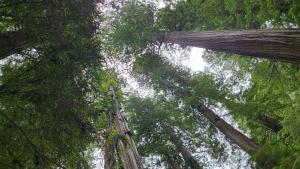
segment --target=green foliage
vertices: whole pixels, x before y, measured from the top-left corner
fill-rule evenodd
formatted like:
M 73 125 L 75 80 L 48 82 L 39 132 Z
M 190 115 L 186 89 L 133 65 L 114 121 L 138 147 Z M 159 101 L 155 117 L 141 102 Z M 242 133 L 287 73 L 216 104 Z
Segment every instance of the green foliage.
M 216 130 L 208 123 L 207 119 L 203 118 L 204 119 L 195 118 L 195 115 L 190 107 L 193 103 L 201 101 L 208 104 L 213 105 L 224 99 L 226 91 L 220 91 L 221 84 L 215 83 L 214 78 L 210 75 L 200 73 L 192 76 L 189 73 L 186 69 L 179 67 L 175 67 L 159 56 L 148 53 L 144 55 L 141 58 L 137 58 L 133 69 L 134 75 L 137 79 L 143 83 L 147 82 L 147 84 L 153 87 L 156 91 L 161 93 L 165 93 L 167 100 L 177 100 L 181 105 L 186 105 L 182 111 L 183 114 L 178 117 L 181 117 L 179 121 L 184 121 L 181 127 L 185 126 L 189 132 L 197 131 L 199 128 L 203 128 L 207 132 L 199 135 L 195 134 L 193 135 L 196 140 L 202 140 L 212 153 L 213 154 L 217 154 L 221 152 L 219 144 L 211 140 L 211 142 L 207 140 L 205 135 L 207 134 L 209 138 L 214 138 L 213 134 Z M 197 144 L 195 145 L 199 146 L 203 145 L 203 143 Z M 172 108 L 165 108 L 164 111 L 165 111 Z M 212 155 L 217 158 L 219 155 Z M 141 120 L 139 123 L 146 122 Z M 177 122 L 173 124 L 178 125 Z M 162 103 L 156 103 L 157 105 Z M 168 113 L 169 116 L 172 113 Z M 146 115 L 143 116 L 143 120 Z M 146 126 L 150 126 L 147 123 Z M 156 128 L 154 126 L 150 128 Z
M 299 8 L 299 3 L 295 1 L 289 1 L 285 0 L 281 1 L 275 0 L 225 0 L 227 1 L 219 0 L 212 0 L 208 1 L 196 0 L 189 0 L 185 1 L 181 1 L 173 6 L 168 6 L 160 10 L 158 19 L 159 25 L 169 31 L 194 30 L 213 30 L 236 29 L 251 29 L 265 27 L 266 21 L 277 27 L 288 27 L 292 24 L 299 25 L 299 10 L 295 11 Z
M 255 158 L 258 164 L 258 168 L 267 169 L 267 168 L 278 169 L 288 169 L 286 168 L 296 169 L 300 167 L 299 162 L 299 152 L 300 151 L 296 152 L 292 150 L 288 147 L 280 145 L 275 147 L 276 146 L 270 145 L 266 145 L 260 149 L 256 154 L 254 158 Z
M 32 65 L 24 63 L 18 68 L 7 65 L 2 68 L 1 85 L 1 95 L 0 99 L 1 105 L 1 110 L 0 114 L 1 118 L 0 126 L 1 134 L 1 153 L 0 160 L 1 164 L 10 166 L 14 168 L 22 168 L 26 166 L 28 168 L 56 168 L 57 164 L 72 168 L 83 165 L 86 161 L 85 153 L 88 149 L 89 145 L 95 142 L 99 138 L 95 134 L 98 129 L 99 116 L 102 111 L 99 106 L 89 103 L 87 98 L 93 97 L 87 93 L 101 92 L 98 90 L 93 90 L 86 84 L 87 80 L 82 77 L 69 74 L 69 72 L 73 72 L 77 65 L 73 64 L 62 65 L 54 64 L 47 62 L 39 62 L 39 64 Z M 101 95 L 95 94 L 92 99 L 96 99 L 103 103 Z M 102 77 L 97 77 L 97 80 L 103 81 Z
M 165 59 L 157 55 L 149 53 L 147 53 L 136 59 L 135 64 L 133 67 L 133 74 L 141 83 L 146 82 L 152 86 L 155 90 L 160 91 L 167 91 L 172 93 L 178 97 L 184 97 L 185 102 L 187 105 L 191 105 L 196 102 L 202 101 L 203 102 L 207 102 L 207 104 L 213 105 L 224 100 L 224 99 L 228 93 L 228 91 L 221 80 L 217 81 L 212 75 L 203 73 L 199 73 L 192 76 L 187 68 L 178 66 L 174 66 Z
M 0 88 L 0 131 L 1 135 L 0 142 L 0 165 L 9 168 L 91 168 L 92 164 L 90 149 L 99 139 L 96 131 L 104 126 L 98 123 L 104 121 L 102 114 L 105 109 L 101 110 L 106 99 L 97 85 L 107 80 L 108 74 L 99 68 L 102 58 L 99 52 L 99 41 L 95 36 L 97 23 L 94 19 L 99 19 L 96 12 L 96 1 L 38 1 L 34 2 L 28 1 L 12 1 L 0 0 L 0 17 L 1 32 L 14 31 L 21 31 L 28 35 L 26 41 L 29 45 L 29 50 L 22 52 L 17 56 L 10 57 L 1 65 Z
M 140 51 L 147 47 L 147 43 L 149 36 L 158 31 L 157 27 L 154 23 L 155 18 L 154 13 L 155 7 L 149 4 L 144 4 L 137 1 L 130 1 L 123 6 L 121 11 L 116 18 L 114 25 L 115 28 L 112 34 L 111 39 L 112 43 L 115 48 L 119 48 L 121 51 L 125 49 L 130 51 L 128 52 L 134 52 L 135 50 Z
M 45 52 L 45 50 L 50 50 L 65 47 L 65 49 L 73 49 L 66 53 L 69 55 L 83 53 L 90 55 L 95 55 L 94 46 L 92 39 L 96 31 L 97 22 L 94 19 L 101 20 L 101 19 L 96 10 L 96 5 L 97 1 L 86 0 L 70 1 L 72 0 L 48 2 L 39 1 L 33 2 L 11 0 L 1 0 L 1 4 L 0 13 L 4 15 L 0 18 L 0 23 L 5 26 L 1 31 L 23 31 L 26 35 L 26 41 L 30 46 L 28 47 L 34 48 L 39 52 Z
M 299 80 L 298 82 L 299 70 L 296 66 L 285 64 L 275 63 L 253 59 L 243 59 L 236 55 L 229 55 L 212 53 L 208 53 L 206 59 L 210 61 L 219 74 L 214 77 L 213 73 L 205 74 L 200 73 L 194 76 L 190 76 L 188 71 L 178 68 L 174 68 L 163 59 L 152 53 L 144 53 L 142 56 L 137 58 L 134 67 L 134 75 L 142 82 L 146 82 L 152 86 L 159 92 L 164 92 L 168 94 L 170 98 L 181 98 L 188 95 L 192 97 L 184 97 L 184 103 L 188 105 L 197 101 L 201 101 L 211 106 L 221 103 L 234 115 L 234 119 L 243 127 L 250 132 L 252 136 L 256 141 L 269 148 L 263 148 L 255 157 L 259 165 L 266 168 L 273 167 L 289 168 L 298 165 L 296 156 L 299 151 L 298 127 L 297 108 L 298 92 Z M 160 10 L 157 15 L 157 19 L 155 23 L 159 29 L 164 32 L 169 31 L 180 31 L 184 30 L 188 31 L 236 29 L 253 29 L 271 27 L 289 27 L 299 25 L 299 12 L 294 10 L 299 8 L 299 3 L 295 1 L 275 1 L 248 0 L 244 1 L 234 0 L 223 1 L 219 0 L 206 1 L 192 0 L 178 2 L 175 6 L 170 5 Z M 281 148 L 278 151 L 280 160 L 273 166 L 266 166 L 262 163 L 268 158 L 272 161 L 273 155 L 276 160 L 275 146 L 271 146 L 274 142 Z M 283 127 L 278 133 L 274 133 L 266 123 L 272 123 L 269 121 L 263 121 L 262 117 L 272 119 L 280 123 Z M 221 56 L 218 60 L 211 55 Z M 293 147 L 288 149 L 286 145 Z
M 228 88 L 232 88 L 239 89 L 234 92 L 229 92 L 226 98 L 222 103 L 227 107 L 234 116 L 235 119 L 239 124 L 250 132 L 252 137 L 263 146 L 254 156 L 254 158 L 260 168 L 297 168 L 299 152 L 299 112 L 299 86 L 300 80 L 299 71 L 299 67 L 291 64 L 273 62 L 262 60 L 249 60 L 241 59 L 235 56 L 229 55 L 225 57 L 215 53 L 210 53 L 209 61 L 213 64 L 211 68 L 216 71 L 216 77 L 220 80 L 226 81 Z M 272 121 L 264 121 L 263 115 L 276 120 L 276 125 L 279 123 L 283 127 L 278 131 L 274 131 L 268 124 L 272 124 Z M 244 88 L 240 83 L 246 76 L 251 77 L 246 80 L 251 83 Z M 230 78 L 222 79 L 225 75 Z
M 183 88 L 187 87 L 187 80 L 186 80 L 190 75 L 188 70 L 183 68 L 174 68 L 166 59 L 161 57 L 158 55 L 151 53 L 146 53 L 140 57 L 137 58 L 133 67 L 133 76 L 138 79 L 141 83 L 146 82 L 150 82 L 146 84 L 150 84 L 156 91 L 167 89 L 164 87 L 162 87 L 162 81 L 164 81 L 168 83 L 178 85 Z
M 178 154 L 177 144 L 166 144 L 173 140 L 160 124 L 167 123 L 176 128 L 191 150 L 204 144 L 209 150 L 212 156 L 217 157 L 222 154 L 222 147 L 214 137 L 214 132 L 206 120 L 195 119 L 189 105 L 199 100 L 212 106 L 221 102 L 231 111 L 235 118 L 245 129 L 249 129 L 253 138 L 264 146 L 254 156 L 259 167 L 279 169 L 288 168 L 297 169 L 300 164 L 300 154 L 299 83 L 300 75 L 298 66 L 256 60 L 238 59 L 235 55 L 233 60 L 229 59 L 209 60 L 220 68 L 237 69 L 231 72 L 235 78 L 227 79 L 222 74 L 218 76 L 202 73 L 191 76 L 189 71 L 180 67 L 175 67 L 157 55 L 146 52 L 151 38 L 167 31 L 182 30 L 209 30 L 262 28 L 268 23 L 275 27 L 288 27 L 299 24 L 299 2 L 286 0 L 281 1 L 275 0 L 212 0 L 208 1 L 190 0 L 178 2 L 175 7 L 171 6 L 161 9 L 158 13 L 154 6 L 134 1 L 127 2 L 113 21 L 111 34 L 108 30 L 106 37 L 98 36 L 101 30 L 97 29 L 102 18 L 97 10 L 97 0 L 24 1 L 14 0 L 0 0 L 0 33 L 17 32 L 24 34 L 25 50 L 12 52 L 20 54 L 9 58 L 1 65 L 0 88 L 0 166 L 11 168 L 91 168 L 91 150 L 99 141 L 99 137 L 104 138 L 104 142 L 113 145 L 119 140 L 127 141 L 119 135 L 115 126 L 111 125 L 111 115 L 114 109 L 111 100 L 111 95 L 108 89 L 112 85 L 117 89 L 118 101 L 123 102 L 122 93 L 119 89 L 116 74 L 101 69 L 103 48 L 102 41 L 106 43 L 104 48 L 115 55 L 143 53 L 143 56 L 137 57 L 134 69 L 135 76 L 141 81 L 149 81 L 156 91 L 166 95 L 152 99 L 130 98 L 128 108 L 132 127 L 137 134 L 136 138 L 140 144 L 139 148 L 143 155 L 156 154 L 170 154 L 184 167 L 184 162 Z M 280 120 L 283 127 L 278 133 L 271 132 L 259 119 L 262 114 Z M 244 77 L 250 75 L 251 84 L 244 90 L 235 93 L 231 91 Z M 115 167 L 121 167 L 122 163 L 117 162 Z M 11 43 L 11 48 L 20 46 Z M 198 132 L 200 127 L 206 132 Z
M 209 152 L 210 153 L 217 158 L 222 154 L 222 147 L 219 142 L 205 131 L 201 131 L 197 130 L 199 121 L 193 119 L 188 116 L 192 114 L 191 109 L 187 108 L 183 105 L 179 106 L 179 102 L 175 100 L 166 100 L 166 98 L 162 96 L 154 98 L 141 98 L 134 96 L 130 96 L 126 105 L 126 109 L 129 115 L 130 124 L 135 132 L 135 136 L 139 151 L 142 156 L 158 155 L 164 157 L 171 155 L 180 164 L 187 167 L 190 165 L 188 161 L 183 162 L 183 159 L 179 156 L 181 143 L 178 139 L 184 140 L 188 149 L 193 152 L 195 148 L 202 146 L 212 148 L 214 145 L 215 151 Z M 177 138 L 173 137 L 175 136 L 169 133 L 172 132 L 166 126 L 173 126 L 170 128 L 176 129 Z
M 299 68 L 295 65 L 280 63 L 274 63 L 267 61 L 263 61 L 244 59 L 235 56 L 227 55 L 221 57 L 215 53 L 207 53 L 216 55 L 216 57 L 209 57 L 211 63 L 214 63 L 212 72 L 203 73 L 199 73 L 192 76 L 187 72 L 179 67 L 175 68 L 164 59 L 158 56 L 148 53 L 137 59 L 133 69 L 136 77 L 142 82 L 146 82 L 152 86 L 158 91 L 162 91 L 174 94 L 167 96 L 172 98 L 176 96 L 184 100 L 185 104 L 189 105 L 196 101 L 201 101 L 206 103 L 211 106 L 221 103 L 229 110 L 239 124 L 247 130 L 251 132 L 252 138 L 264 146 L 258 153 L 253 152 L 254 158 L 257 162 L 258 167 L 267 168 L 289 168 L 298 165 L 299 143 L 299 121 L 298 117 L 299 107 Z M 271 130 L 267 123 L 272 123 L 272 121 L 263 121 L 262 115 L 272 118 L 279 122 L 284 127 L 277 133 Z M 238 82 L 251 80 L 250 85 L 243 86 Z M 187 118 L 190 115 L 184 114 Z M 251 79 L 246 78 L 248 75 Z

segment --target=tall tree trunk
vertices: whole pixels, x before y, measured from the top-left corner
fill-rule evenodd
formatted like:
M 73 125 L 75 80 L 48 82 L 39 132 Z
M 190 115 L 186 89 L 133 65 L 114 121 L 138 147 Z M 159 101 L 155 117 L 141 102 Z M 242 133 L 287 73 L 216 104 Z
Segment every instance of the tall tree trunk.
M 262 114 L 260 115 L 258 115 L 257 119 L 254 120 L 257 120 L 263 125 L 271 130 L 276 133 L 277 132 L 279 132 L 283 127 L 280 121 L 281 120 L 276 119 L 266 115 Z M 170 90 L 174 92 L 178 95 L 183 97 L 186 96 L 190 95 L 190 94 L 189 90 L 184 89 L 176 86 L 172 83 L 169 82 L 169 81 L 150 72 L 143 72 L 149 76 L 155 77 L 161 84 L 165 86 Z M 180 80 L 184 81 L 187 79 L 183 78 Z
M 123 139 L 119 139 L 117 143 L 118 152 L 120 152 L 120 156 L 122 161 L 124 165 L 124 169 L 143 169 L 140 159 L 136 146 L 132 138 L 131 139 L 131 134 L 127 124 L 126 118 L 124 116 L 120 111 L 120 106 L 117 100 L 117 97 L 113 87 L 111 86 L 110 85 L 110 90 L 112 94 L 112 99 L 115 110 L 115 123 L 117 127 L 119 135 L 123 137 Z
M 280 121 L 281 120 L 276 119 L 266 115 L 262 114 L 261 114 L 259 115 L 258 116 L 258 120 L 265 126 L 270 129 L 274 132 L 275 132 L 275 133 L 280 131 L 283 127 Z
M 1 32 L 0 35 L 0 59 L 3 59 L 10 55 L 18 53 L 30 47 L 30 43 L 28 39 L 28 35 L 22 31 L 18 31 L 14 32 Z
M 166 153 L 162 156 L 164 156 L 168 165 L 171 169 L 181 169 L 180 165 L 179 165 L 175 159 L 170 155 L 170 154 Z
M 229 139 L 234 143 L 236 144 L 245 151 L 249 152 L 250 151 L 256 151 L 259 147 L 259 145 L 242 133 L 237 130 L 221 118 L 215 113 L 212 110 L 200 103 L 199 102 L 196 106 L 192 106 L 194 107 L 202 114 L 208 119 L 212 122 L 213 125 Z M 165 87 L 169 89 L 181 97 L 185 97 L 190 95 L 190 91 L 185 91 L 182 89 L 176 86 L 168 81 L 158 77 L 158 79 Z M 154 74 L 151 75 L 155 76 Z
M 251 151 L 254 152 L 258 150 L 259 146 L 259 145 L 242 133 L 237 130 L 221 118 L 212 110 L 205 106 L 204 104 L 199 103 L 195 106 L 194 106 L 196 109 L 208 119 L 209 119 L 214 126 L 219 129 L 220 133 L 221 132 L 229 139 L 234 143 L 236 144 L 245 151 L 247 152 Z M 195 115 L 198 117 L 199 117 L 197 114 Z
M 171 139 L 170 141 L 175 145 L 183 157 L 184 161 L 185 159 L 186 164 L 190 166 L 191 168 L 196 169 L 202 169 L 202 168 L 194 158 L 190 152 L 184 145 L 181 139 L 178 137 L 173 128 L 166 124 L 162 124 L 162 126 L 167 132 L 170 135 Z
M 256 57 L 269 59 L 277 61 L 283 61 L 298 64 L 300 64 L 300 29 L 266 29 L 262 30 L 254 30 L 234 31 L 212 32 L 173 32 L 160 36 L 154 36 L 149 38 L 150 41 L 158 41 L 177 44 L 184 46 L 190 46 L 204 48 L 216 51 L 232 53 L 243 55 Z

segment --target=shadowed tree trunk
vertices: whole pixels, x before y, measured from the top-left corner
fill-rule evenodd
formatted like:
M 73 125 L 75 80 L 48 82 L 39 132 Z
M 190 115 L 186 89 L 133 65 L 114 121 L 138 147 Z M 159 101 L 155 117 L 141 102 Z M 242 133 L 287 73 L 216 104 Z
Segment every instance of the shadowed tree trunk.
M 259 145 L 242 133 L 237 130 L 225 121 L 220 117 L 213 111 L 207 107 L 200 103 L 197 104 L 192 107 L 195 108 L 208 119 L 212 122 L 212 124 L 230 140 L 234 143 L 238 145 L 239 147 L 245 151 L 249 152 L 250 151 L 257 151 L 259 147 Z M 149 72 L 147 73 L 152 75 L 152 77 L 157 77 L 157 78 L 160 82 L 162 84 L 167 88 L 175 93 L 179 96 L 182 97 L 186 97 L 190 95 L 190 92 L 176 86 L 168 81 L 156 76 Z M 196 113 L 197 117 L 200 117 L 197 115 Z
M 31 45 L 28 39 L 28 35 L 22 31 L 18 31 L 16 32 L 1 32 L 0 35 L 0 59 L 3 59 L 13 54 L 19 53 L 20 52 L 30 47 Z
M 211 122 L 215 127 L 219 129 L 220 133 L 221 132 L 229 139 L 234 143 L 238 145 L 239 147 L 248 152 L 251 151 L 257 151 L 259 147 L 259 145 L 242 133 L 237 130 L 236 129 L 221 118 L 212 110 L 205 106 L 204 104 L 199 103 L 195 106 L 192 106 L 195 108 Z M 195 112 L 196 117 L 200 117 L 196 114 Z
M 174 85 L 174 84 L 165 79 L 154 74 L 150 72 L 143 72 L 145 75 L 154 77 L 160 83 L 165 86 L 171 91 L 175 92 L 178 96 L 189 96 L 190 94 L 189 90 L 188 89 L 184 89 Z M 279 120 L 263 114 L 260 114 L 255 120 L 259 122 L 263 125 L 271 130 L 276 133 L 277 132 L 278 132 L 283 128 L 281 123 L 280 120 Z M 187 79 L 186 78 L 181 78 L 180 80 L 182 84 L 183 81 L 187 81 Z
M 168 33 L 164 35 L 158 36 L 153 36 L 149 38 L 149 41 L 161 41 L 161 42 L 178 44 L 182 46 L 190 46 L 204 48 L 209 49 L 215 51 L 233 53 L 248 56 L 263 58 L 269 59 L 277 61 L 283 61 L 296 64 L 300 64 L 300 29 L 266 29 L 262 30 L 254 30 L 234 31 L 212 32 L 174 32 Z
M 187 165 L 194 169 L 202 169 L 202 168 L 194 158 L 190 152 L 184 145 L 181 139 L 178 137 L 173 128 L 166 124 L 162 124 L 162 126 L 167 132 L 170 136 L 171 139 L 170 140 L 177 148 L 183 157 Z
M 120 152 L 120 156 L 124 166 L 124 169 L 143 169 L 140 159 L 136 146 L 131 136 L 130 130 L 129 130 L 126 119 L 119 109 L 121 109 L 119 103 L 118 103 L 116 94 L 112 86 L 110 86 L 110 90 L 112 95 L 112 99 L 115 110 L 114 112 L 115 118 L 114 116 L 115 123 L 117 127 L 119 135 L 123 138 L 119 139 L 117 143 L 118 152 Z

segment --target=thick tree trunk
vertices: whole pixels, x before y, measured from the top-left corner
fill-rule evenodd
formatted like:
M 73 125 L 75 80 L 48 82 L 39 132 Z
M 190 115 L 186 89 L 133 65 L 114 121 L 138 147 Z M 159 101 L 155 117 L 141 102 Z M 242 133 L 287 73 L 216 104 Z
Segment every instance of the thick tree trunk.
M 125 141 L 123 139 L 119 139 L 117 143 L 118 152 L 120 152 L 120 156 L 124 166 L 124 169 L 143 169 L 140 159 L 136 146 L 132 138 L 131 139 L 131 134 L 127 124 L 126 118 L 124 116 L 120 111 L 120 106 L 117 100 L 117 97 L 114 90 L 112 86 L 110 86 L 110 90 L 112 94 L 113 106 L 114 104 L 115 112 L 115 123 L 117 127 L 119 135 L 123 137 Z
M 270 117 L 266 115 L 262 114 L 263 115 L 258 115 L 258 120 L 265 126 L 270 129 L 274 132 L 279 132 L 283 127 L 280 121 L 280 120 Z
M 200 103 L 198 103 L 195 107 L 196 109 L 208 119 L 210 120 L 213 125 L 229 139 L 234 143 L 236 144 L 245 151 L 247 152 L 251 151 L 254 152 L 258 150 L 259 146 L 259 145 L 242 133 L 237 130 L 221 118 L 212 110 Z
M 169 154 L 165 153 L 164 156 L 167 162 L 168 166 L 172 169 L 181 169 L 180 165 L 179 165 L 175 159 Z
M 171 140 L 170 140 L 177 148 L 183 157 L 184 161 L 185 159 L 186 164 L 190 166 L 191 168 L 196 169 L 202 169 L 202 168 L 194 158 L 190 152 L 184 145 L 181 139 L 178 137 L 173 128 L 168 125 L 164 124 L 162 124 L 162 127 L 167 131 L 171 138 Z
M 28 39 L 28 35 L 25 33 L 21 31 L 16 31 L 18 32 L 1 32 L 0 35 L 0 59 L 3 59 L 10 55 L 18 53 L 30 47 L 30 43 Z
M 266 29 L 262 30 L 254 30 L 234 31 L 212 32 L 174 32 L 168 33 L 162 36 L 154 36 L 149 38 L 150 41 L 158 41 L 177 44 L 184 46 L 190 46 L 204 48 L 216 51 L 232 53 L 243 55 L 269 59 L 277 61 L 283 61 L 298 64 L 300 64 L 300 29 Z

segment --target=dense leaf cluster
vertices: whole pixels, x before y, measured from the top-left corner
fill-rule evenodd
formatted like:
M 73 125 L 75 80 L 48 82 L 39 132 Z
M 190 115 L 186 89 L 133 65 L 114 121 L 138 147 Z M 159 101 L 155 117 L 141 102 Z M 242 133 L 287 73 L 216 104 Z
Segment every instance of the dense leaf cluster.
M 89 147 L 97 141 L 99 137 L 97 130 L 100 114 L 106 111 L 95 105 L 95 100 L 103 104 L 106 98 L 98 85 L 112 77 L 107 75 L 101 68 L 100 42 L 97 38 L 97 22 L 101 19 L 97 10 L 97 1 L 88 0 L 38 1 L 12 1 L 0 0 L 0 15 L 1 35 L 7 35 L 14 38 L 14 32 L 18 33 L 16 37 L 19 40 L 10 42 L 0 39 L 12 47 L 1 46 L 1 58 L 4 58 L 1 66 L 0 89 L 0 129 L 1 137 L 0 165 L 6 168 L 90 168 L 92 164 Z M 20 40 L 25 42 L 21 47 L 17 45 Z
M 161 26 L 170 31 L 193 30 L 208 30 L 241 29 L 251 29 L 265 27 L 270 27 L 267 25 L 272 25 L 278 27 L 288 27 L 294 24 L 299 24 L 299 4 L 295 1 L 289 1 L 281 0 L 283 1 L 271 0 L 266 1 L 260 0 L 228 0 L 224 1 L 220 0 L 212 0 L 208 1 L 196 0 L 179 1 L 176 5 L 169 5 L 159 11 L 159 20 Z

